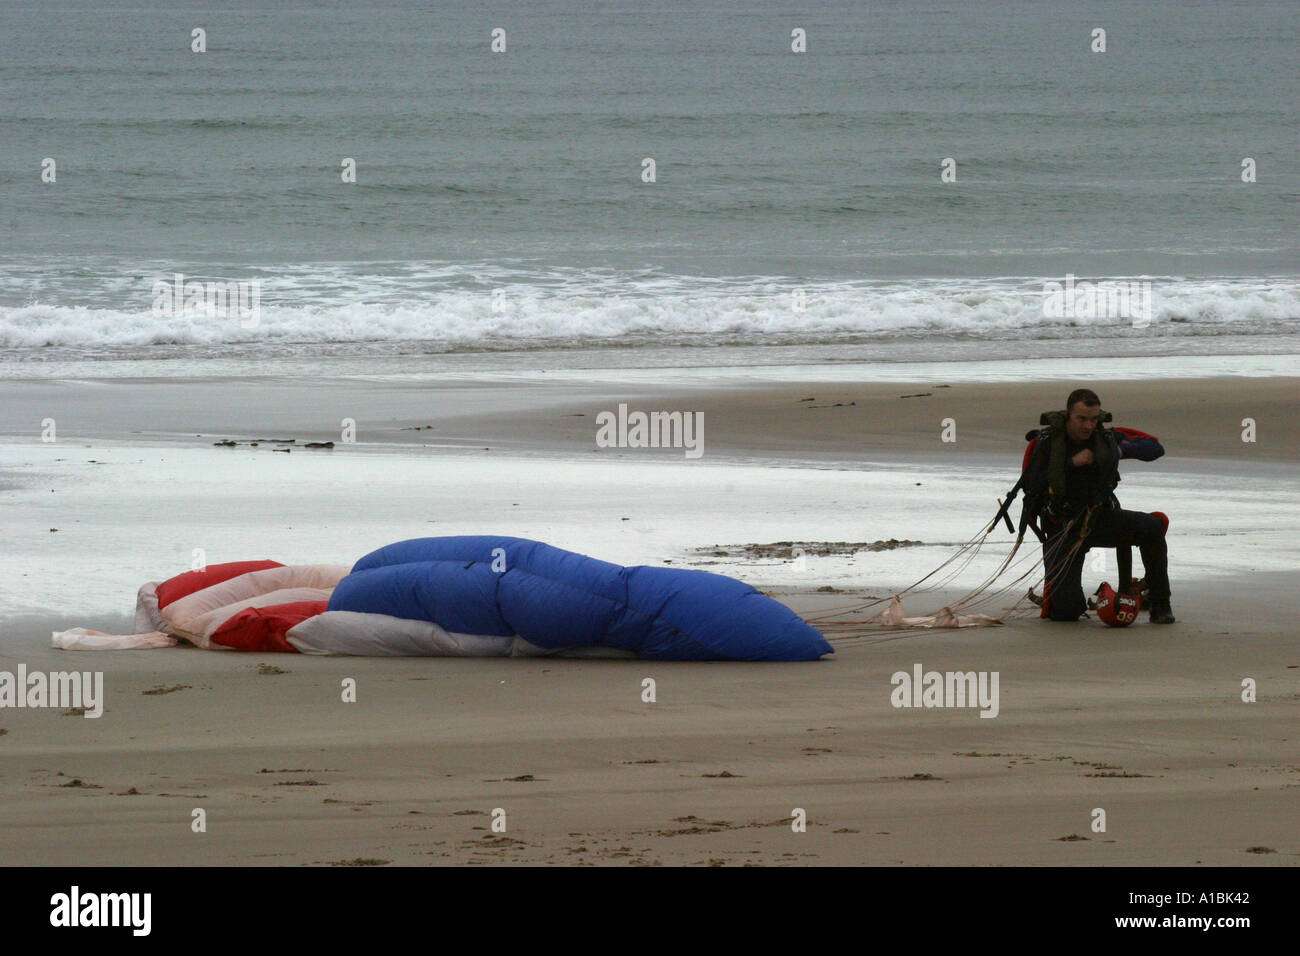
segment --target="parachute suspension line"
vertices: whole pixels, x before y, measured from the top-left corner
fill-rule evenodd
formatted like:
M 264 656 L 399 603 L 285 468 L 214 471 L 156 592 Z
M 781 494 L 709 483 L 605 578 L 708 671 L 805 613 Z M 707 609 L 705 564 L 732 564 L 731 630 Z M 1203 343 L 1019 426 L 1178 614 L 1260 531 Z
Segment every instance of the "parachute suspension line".
M 1056 560 L 1052 568 L 1047 570 L 1041 580 L 1044 590 L 1044 597 L 1062 579 L 1079 552 L 1084 546 L 1084 541 L 1082 537 L 1076 539 L 1069 549 Z M 1029 600 L 1029 592 L 1025 593 L 1007 613 L 1006 617 L 1011 617 L 1020 613 L 1025 602 Z M 1062 530 L 1061 535 L 1068 533 L 1073 523 Z M 1003 590 L 1008 590 L 1019 582 L 1017 581 Z
M 1056 557 L 1051 568 L 1041 575 L 1037 573 L 1039 557 L 1033 550 L 1017 556 L 1023 543 L 1023 533 L 1018 535 L 1011 551 L 1001 564 L 985 581 L 958 600 L 948 605 L 948 610 L 969 612 L 1004 599 L 1027 580 L 1037 580 L 1048 590 L 1062 578 L 1084 544 L 1083 537 L 1076 537 L 1068 550 Z M 821 630 L 833 646 L 846 647 L 880 643 L 902 639 L 914 634 L 916 628 L 906 625 L 893 625 L 858 619 L 829 617 L 843 611 L 862 611 L 892 599 L 891 597 L 843 608 L 829 609 L 821 614 L 807 619 Z M 908 587 L 896 593 L 898 597 L 911 592 L 922 593 L 936 589 L 951 580 L 971 563 L 993 529 L 989 527 L 971 538 L 935 569 Z M 1025 614 L 1029 609 L 1024 606 L 1029 597 L 1028 591 L 997 619 L 1003 621 Z M 957 561 L 960 566 L 937 583 L 922 589 L 920 585 Z M 1007 571 L 1028 568 L 1008 583 L 989 590 Z M 1068 522 L 1057 534 L 1062 542 L 1079 521 L 1075 519 Z
M 965 542 L 952 554 L 933 570 L 907 587 L 899 591 L 893 592 L 887 597 L 875 599 L 859 604 L 828 608 L 816 615 L 804 618 L 809 622 L 820 627 L 816 622 L 823 621 L 828 625 L 836 622 L 828 619 L 831 615 L 860 612 L 890 601 L 896 596 L 900 597 L 911 592 L 923 593 L 942 585 L 936 584 L 922 590 L 919 586 L 954 562 L 966 556 L 962 565 L 954 574 L 959 573 L 973 559 L 993 529 L 981 526 L 981 530 Z M 860 627 L 864 622 L 859 621 L 855 624 Z
M 1078 555 L 1084 544 L 1082 537 L 1076 537 L 1072 546 L 1061 555 L 1037 582 L 1043 585 L 1046 593 L 1057 584 Z M 1012 591 L 1032 574 L 1032 569 L 1008 584 L 971 605 L 971 607 L 987 604 L 989 598 Z M 1031 588 L 1005 613 L 1003 620 L 1020 616 L 1028 609 L 1022 605 L 1030 599 Z M 1069 533 L 1071 525 L 1067 524 L 1060 533 Z
M 995 590 L 988 591 L 977 599 L 962 606 L 963 611 L 975 611 L 992 603 L 1000 602 L 1019 589 L 1027 580 L 1041 581 L 1042 577 L 1037 568 L 1037 559 L 1028 564 L 1028 568 L 1011 581 Z M 1005 611 L 1000 619 L 1005 620 L 1019 614 L 1021 604 L 1029 599 L 1026 593 L 1021 595 L 1014 605 Z M 1029 554 L 1017 562 L 1017 567 L 1027 564 L 1029 558 L 1037 558 Z
M 900 625 L 898 626 L 880 626 L 869 632 L 864 632 L 860 626 L 858 632 L 838 637 L 827 637 L 827 641 L 836 649 L 849 648 L 868 646 L 916 637 L 916 629 Z
M 1038 556 L 1031 552 L 1023 555 L 1011 565 L 1010 559 L 985 584 L 960 600 L 949 605 L 950 610 L 972 612 L 1003 599 L 1016 589 L 1027 579 L 1038 574 Z M 1013 580 L 996 588 L 991 587 L 998 579 L 1011 572 L 1017 573 Z
M 1035 575 L 1039 558 L 1037 554 L 1031 551 L 1024 555 L 1011 566 L 1009 557 L 1007 564 L 1013 569 L 1028 565 L 1029 569 L 1008 583 L 994 590 L 981 594 L 978 598 L 970 599 L 964 598 L 949 607 L 955 611 L 959 606 L 964 610 L 971 610 L 999 600 L 1022 584 L 1027 579 Z M 1027 592 L 1002 616 L 1004 620 L 1018 612 L 1022 603 L 1029 598 Z M 1060 567 L 1067 566 L 1077 551 L 1080 541 L 1064 558 L 1065 564 Z M 992 577 L 995 579 L 1006 571 L 1000 570 Z M 1040 576 L 1035 584 L 1045 580 L 1045 576 Z M 1058 577 L 1061 572 L 1059 569 L 1053 577 Z M 1018 538 L 1017 547 L 1021 544 Z
M 984 539 L 981 540 L 965 548 L 963 554 L 954 557 L 961 557 L 961 562 L 941 579 L 925 587 L 916 588 L 912 593 L 919 594 L 926 593 L 943 588 L 960 576 L 979 554 L 984 544 Z
M 1005 595 L 1035 573 L 1039 555 L 1029 551 L 1013 564 L 1013 561 L 1023 542 L 1023 531 L 1018 535 L 1012 550 L 1000 567 L 975 589 L 947 606 L 952 611 L 971 611 L 1002 599 Z M 991 591 L 987 590 L 1011 568 L 1023 566 L 1027 563 L 1030 569 L 1019 575 L 1011 582 Z M 1004 620 L 1017 610 L 1021 601 L 1014 605 L 1000 619 Z M 1073 525 L 1072 521 L 1066 528 L 1066 531 Z
M 822 614 L 807 619 L 822 631 L 842 631 L 857 632 L 867 625 L 881 630 L 893 630 L 910 631 L 914 629 L 901 624 L 873 624 L 860 619 L 828 619 L 831 614 L 866 610 L 910 593 L 926 593 L 942 587 L 966 569 L 979 552 L 992 529 L 988 529 L 971 538 L 931 572 L 900 591 L 892 592 L 889 597 L 877 598 L 864 604 L 827 610 Z M 919 586 L 955 562 L 962 562 L 940 581 L 923 588 Z
M 1018 535 L 1015 543 L 1011 552 L 998 568 L 976 588 L 948 606 L 952 609 L 963 607 L 975 599 L 979 595 L 988 589 L 1006 570 L 1018 551 L 1023 540 L 1023 535 Z
M 907 625 L 893 625 L 852 618 L 831 618 L 830 615 L 846 611 L 862 611 L 907 593 L 922 593 L 940 587 L 967 567 L 977 554 L 994 528 L 990 527 L 976 534 L 932 571 L 908 587 L 886 598 L 848 607 L 831 609 L 806 619 L 817 626 L 834 646 L 849 646 L 859 643 L 877 643 L 888 640 L 898 640 L 912 635 L 915 629 Z M 940 582 L 925 588 L 919 586 L 958 560 L 961 564 Z M 1003 563 L 1004 568 L 1009 564 L 1021 542 L 1019 537 L 1011 554 Z M 876 636 L 881 632 L 902 632 L 890 637 Z M 870 633 L 864 633 L 864 629 L 870 629 Z

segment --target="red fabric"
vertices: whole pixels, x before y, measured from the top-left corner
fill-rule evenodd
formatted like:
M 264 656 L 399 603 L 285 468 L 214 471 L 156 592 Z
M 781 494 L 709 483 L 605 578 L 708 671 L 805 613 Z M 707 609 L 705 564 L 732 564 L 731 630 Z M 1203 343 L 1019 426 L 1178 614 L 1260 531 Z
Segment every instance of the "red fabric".
M 1152 515 L 1160 519 L 1163 525 L 1163 533 L 1167 534 L 1167 532 L 1170 522 L 1170 520 L 1166 514 L 1162 512 L 1157 511 L 1155 512 L 1151 512 Z
M 1022 473 L 1026 470 L 1038 443 L 1039 439 L 1036 437 L 1029 441 L 1022 461 Z
M 248 572 L 284 566 L 277 562 L 268 560 L 235 562 L 211 565 L 200 571 L 189 571 L 162 582 L 157 588 L 157 595 L 160 610 L 175 601 L 210 586 L 224 582 Z
M 212 643 L 244 651 L 282 652 L 297 653 L 297 649 L 288 643 L 286 635 L 288 630 L 305 620 L 328 610 L 328 601 L 295 602 L 258 608 L 254 607 L 247 608 L 230 617 L 211 637 Z

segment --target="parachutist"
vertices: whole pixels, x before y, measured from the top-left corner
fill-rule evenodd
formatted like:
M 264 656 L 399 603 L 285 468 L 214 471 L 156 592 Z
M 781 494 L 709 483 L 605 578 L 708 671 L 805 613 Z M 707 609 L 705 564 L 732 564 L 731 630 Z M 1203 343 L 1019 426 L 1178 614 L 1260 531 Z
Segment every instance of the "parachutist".
M 1057 621 L 1076 621 L 1085 611 L 1086 603 L 1081 584 L 1084 557 L 1093 547 L 1115 547 L 1119 551 L 1121 595 L 1132 595 L 1130 547 L 1138 545 L 1142 557 L 1150 600 L 1149 615 L 1152 623 L 1173 623 L 1167 567 L 1167 517 L 1160 512 L 1148 513 L 1122 510 L 1113 492 L 1120 479 L 1117 462 L 1122 458 L 1152 461 L 1164 455 L 1164 448 L 1155 437 L 1131 428 L 1105 427 L 1111 416 L 1101 410 L 1100 398 L 1090 389 L 1077 389 L 1069 395 L 1065 411 L 1043 413 L 1039 432 L 1031 432 L 1020 484 L 1025 488 L 1024 521 L 1036 519 L 1041 523 L 1045 574 L 1042 616 Z M 1113 626 L 1124 626 L 1132 619 L 1128 611 L 1136 602 L 1108 600 L 1109 620 L 1099 601 L 1099 616 Z

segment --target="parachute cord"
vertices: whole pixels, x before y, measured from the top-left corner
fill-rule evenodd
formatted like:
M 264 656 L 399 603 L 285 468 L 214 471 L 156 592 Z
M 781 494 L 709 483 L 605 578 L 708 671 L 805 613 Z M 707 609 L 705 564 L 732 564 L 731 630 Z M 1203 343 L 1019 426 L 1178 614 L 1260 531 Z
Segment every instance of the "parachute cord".
M 999 569 L 974 591 L 948 606 L 953 611 L 960 609 L 966 610 L 985 605 L 996 600 L 1001 595 L 1024 580 L 1032 571 L 1022 574 L 1011 583 L 989 593 L 984 593 L 1011 565 L 1011 561 L 1024 538 L 1020 535 L 1011 554 Z M 1029 554 L 1020 561 L 1031 560 L 1036 563 L 1038 555 Z M 1070 551 L 1066 559 L 1072 558 L 1081 541 Z M 1070 525 L 1066 524 L 1065 532 L 1069 531 Z
M 860 619 L 829 617 L 841 611 L 858 612 L 885 602 L 885 598 L 846 608 L 829 609 L 806 620 L 830 635 L 827 640 L 834 646 L 848 646 L 852 643 L 876 643 L 886 640 L 896 640 L 914 633 L 914 628 L 908 625 L 888 625 Z M 979 586 L 947 607 L 953 611 L 969 611 L 996 601 L 1035 574 L 1038 555 L 1025 553 L 1018 562 L 1014 560 L 1024 538 L 1019 535 L 1011 552 L 995 572 Z M 991 532 L 991 528 L 972 538 L 938 567 L 906 589 L 895 593 L 899 596 L 919 589 L 919 585 L 962 557 L 966 557 L 959 571 L 968 565 L 978 550 Z M 1046 570 L 1041 580 L 1046 590 L 1060 580 L 1084 544 L 1083 537 L 1075 539 L 1065 553 L 1056 555 L 1051 568 Z M 1031 562 L 1029 569 L 1010 582 L 992 591 L 987 590 L 1010 568 L 1023 566 L 1025 562 Z M 1004 621 L 1022 612 L 1022 606 L 1028 599 L 1027 592 L 997 620 Z M 1063 544 L 1079 519 L 1071 519 L 1054 537 Z M 907 631 L 892 637 L 869 640 L 873 635 L 863 631 Z M 932 585 L 930 590 L 941 585 Z
M 804 618 L 810 623 L 815 624 L 833 614 L 860 612 L 892 600 L 895 596 L 899 597 L 917 590 L 921 584 L 935 575 L 973 549 L 972 553 L 958 570 L 958 574 L 980 549 L 993 529 L 989 528 L 978 533 L 970 538 L 936 568 L 904 589 L 892 593 L 887 597 L 872 600 L 864 603 L 826 609 L 814 616 Z M 940 585 L 934 585 L 924 590 L 930 590 Z
M 954 609 L 967 603 L 991 586 L 1006 570 L 1018 551 L 1023 541 L 1023 535 L 1019 535 L 1011 552 L 999 567 L 982 583 L 975 589 L 953 603 L 948 605 L 950 609 Z
M 998 601 L 1016 588 L 1026 579 L 1037 574 L 1038 556 L 1031 553 L 1022 555 L 1020 559 L 1008 568 L 1008 572 L 1018 572 L 1016 577 L 1010 582 L 995 589 L 976 594 L 948 606 L 952 611 L 963 610 L 970 611 Z

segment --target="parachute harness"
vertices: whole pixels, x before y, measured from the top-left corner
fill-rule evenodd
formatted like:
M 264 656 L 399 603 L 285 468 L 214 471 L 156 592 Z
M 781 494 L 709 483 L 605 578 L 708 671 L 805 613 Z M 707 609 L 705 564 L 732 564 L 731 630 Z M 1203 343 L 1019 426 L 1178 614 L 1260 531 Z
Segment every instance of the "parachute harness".
M 1056 411 L 1040 415 L 1040 430 L 1027 433 L 1026 440 L 1044 440 L 1048 451 L 1046 499 L 1042 514 L 1053 519 L 1052 528 L 1038 526 L 1038 510 L 1027 489 L 1018 530 L 1010 523 L 1009 508 L 1025 484 L 1032 447 L 1027 451 L 1021 477 L 1005 498 L 991 524 L 964 543 L 940 565 L 914 583 L 888 597 L 826 611 L 806 619 L 824 633 L 833 645 L 865 641 L 884 631 L 937 626 L 960 626 L 1001 623 L 1033 613 L 1025 604 L 1035 600 L 1034 587 L 1041 586 L 1045 595 L 1061 580 L 1089 538 L 1096 513 L 1114 499 L 1113 490 L 1119 479 L 1115 464 L 1120 456 L 1111 431 L 1103 426 L 1113 418 L 1109 412 L 1099 413 L 1099 425 L 1086 444 L 1093 454 L 1093 464 L 1101 478 L 1101 487 L 1094 487 L 1091 502 L 1076 511 L 1067 500 L 1066 463 L 1068 455 L 1066 412 Z M 937 590 L 956 578 L 970 565 L 1000 521 L 1017 536 L 1009 554 L 981 584 L 937 613 L 928 617 L 905 619 L 897 612 L 903 595 Z M 1016 558 L 1028 527 L 1045 546 L 1052 537 L 1059 543 L 1047 549 L 1042 577 L 997 618 L 977 611 L 1009 596 L 1036 574 L 1038 555 L 1030 553 Z M 841 616 L 860 613 L 891 601 L 891 609 L 873 619 Z M 924 583 L 955 564 L 950 573 L 922 588 Z M 997 582 L 1012 571 L 1019 572 L 1012 580 L 996 587 Z M 1058 528 L 1054 522 L 1074 511 Z M 964 623 L 958 614 L 971 615 Z M 898 639 L 879 636 L 876 641 Z
M 1082 541 L 1087 538 L 1091 531 L 1091 523 L 1093 516 L 1100 504 L 1094 503 L 1087 508 L 1082 517 L 1078 534 L 1078 539 Z

